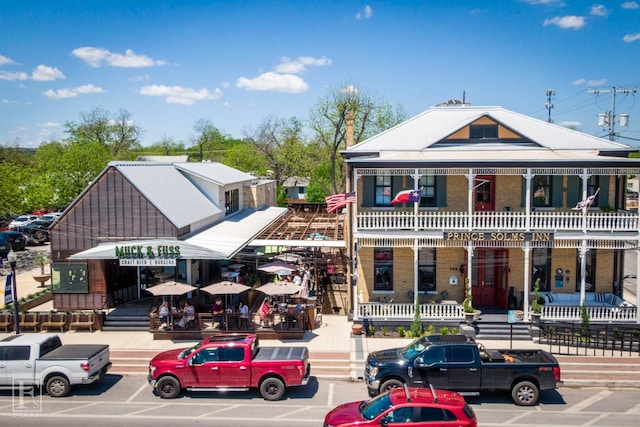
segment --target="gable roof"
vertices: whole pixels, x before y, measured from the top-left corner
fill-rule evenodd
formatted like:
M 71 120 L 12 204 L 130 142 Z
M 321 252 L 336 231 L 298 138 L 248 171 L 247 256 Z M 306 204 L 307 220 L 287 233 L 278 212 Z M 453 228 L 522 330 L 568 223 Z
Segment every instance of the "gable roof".
M 185 227 L 198 222 L 209 220 L 213 221 L 221 211 L 218 207 L 193 185 L 179 169 L 177 164 L 153 162 L 110 162 L 108 167 L 114 167 L 135 187 L 174 225 L 179 228 Z M 217 164 L 209 164 L 209 168 L 215 168 Z
M 461 105 L 433 107 L 414 117 L 343 151 L 345 158 L 365 154 L 380 154 L 385 151 L 431 151 L 438 149 L 438 144 L 465 127 L 484 117 L 491 119 L 519 135 L 530 144 L 512 144 L 496 141 L 492 144 L 485 143 L 477 144 L 467 139 L 456 140 L 447 140 L 447 145 L 441 149 L 470 151 L 477 150 L 511 150 L 515 149 L 528 150 L 571 150 L 599 152 L 614 151 L 632 151 L 632 147 L 619 143 L 599 138 L 498 107 L 480 107 Z
M 193 175 L 220 185 L 227 185 L 237 183 L 251 182 L 257 178 L 250 174 L 238 170 L 217 162 L 188 162 L 173 165 L 175 168 L 187 174 Z

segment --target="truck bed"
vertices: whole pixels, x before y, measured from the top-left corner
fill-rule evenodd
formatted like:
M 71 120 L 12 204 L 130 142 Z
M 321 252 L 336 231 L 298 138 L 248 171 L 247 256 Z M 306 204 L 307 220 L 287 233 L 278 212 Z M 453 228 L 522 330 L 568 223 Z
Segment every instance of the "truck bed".
M 541 350 L 500 350 L 488 349 L 483 351 L 480 351 L 481 359 L 484 364 L 495 364 L 506 363 L 510 364 L 515 363 L 530 363 L 543 364 L 547 363 L 554 364 L 558 361 L 550 354 Z
M 271 361 L 304 360 L 308 357 L 308 347 L 299 346 L 297 347 L 260 347 L 257 353 L 253 359 L 253 361 Z
M 108 345 L 96 344 L 66 344 L 68 345 L 63 345 L 51 351 L 40 358 L 40 360 L 59 360 L 90 359 L 97 355 L 109 347 Z

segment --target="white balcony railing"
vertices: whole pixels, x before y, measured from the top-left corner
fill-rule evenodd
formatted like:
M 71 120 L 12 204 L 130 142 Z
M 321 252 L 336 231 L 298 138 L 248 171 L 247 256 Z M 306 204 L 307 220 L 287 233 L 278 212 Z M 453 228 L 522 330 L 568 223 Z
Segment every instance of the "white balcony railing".
M 539 231 L 604 231 L 611 232 L 638 231 L 638 214 L 630 212 L 610 212 L 592 211 L 583 216 L 582 211 L 532 211 L 529 216 L 524 212 L 505 212 L 501 211 L 487 212 L 474 212 L 470 217 L 467 212 L 433 211 L 421 211 L 416 214 L 408 211 L 363 211 L 357 213 L 357 221 L 356 225 L 358 230 L 446 230 Z
M 637 307 L 614 307 L 592 306 L 586 306 L 590 322 L 636 322 L 637 316 Z M 580 306 L 552 306 L 542 306 L 541 320 L 550 321 L 564 321 L 581 322 Z

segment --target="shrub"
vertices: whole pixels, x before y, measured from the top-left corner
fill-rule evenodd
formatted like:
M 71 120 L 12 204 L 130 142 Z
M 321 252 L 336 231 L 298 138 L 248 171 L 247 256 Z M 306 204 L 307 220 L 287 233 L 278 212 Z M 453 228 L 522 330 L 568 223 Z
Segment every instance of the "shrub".
M 448 335 L 450 331 L 449 332 L 449 328 L 445 326 L 446 327 L 441 327 L 440 329 L 440 333 L 443 335 Z
M 475 310 L 472 305 L 472 290 L 470 281 L 469 277 L 465 277 L 465 298 L 463 302 L 463 309 L 465 313 L 473 313 L 476 311 Z
M 580 307 L 581 325 L 581 333 L 584 337 L 589 335 L 590 327 L 590 317 L 587 308 L 586 304 L 583 302 Z
M 431 324 L 426 327 L 426 331 L 427 335 L 434 335 L 435 333 L 435 326 Z
M 398 326 L 396 330 L 397 330 L 399 337 L 405 337 L 406 331 L 404 327 L 402 326 Z
M 381 329 L 383 336 L 388 336 L 389 334 L 389 329 L 385 326 L 384 325 Z
M 423 331 L 423 327 L 420 315 L 420 308 L 419 303 L 417 300 L 415 303 L 415 307 L 413 320 L 410 329 L 413 337 L 419 337 L 422 335 Z
M 531 304 L 531 309 L 533 313 L 541 313 L 542 307 L 540 303 L 540 278 L 537 278 L 535 282 L 534 289 L 534 296 L 533 300 Z
M 369 325 L 368 329 L 368 333 L 370 336 L 374 336 L 375 334 L 375 327 L 373 325 Z

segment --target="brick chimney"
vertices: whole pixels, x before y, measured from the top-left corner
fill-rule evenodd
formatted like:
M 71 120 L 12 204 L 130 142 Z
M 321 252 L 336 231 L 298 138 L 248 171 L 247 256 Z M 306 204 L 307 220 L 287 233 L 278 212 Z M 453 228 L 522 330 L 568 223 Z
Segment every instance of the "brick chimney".
M 354 121 L 354 117 L 353 113 L 348 111 L 345 116 L 346 118 L 346 136 L 345 134 L 346 140 L 346 148 L 353 146 L 354 142 L 354 136 L 353 129 Z

